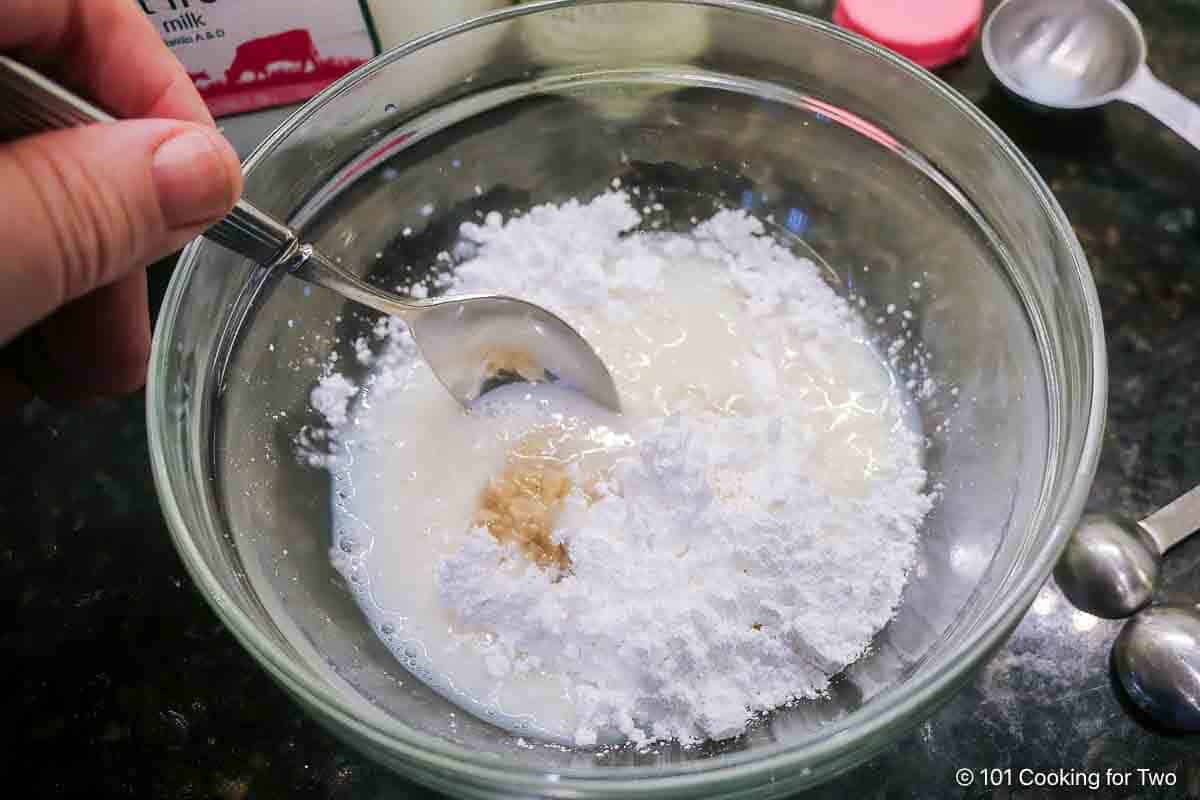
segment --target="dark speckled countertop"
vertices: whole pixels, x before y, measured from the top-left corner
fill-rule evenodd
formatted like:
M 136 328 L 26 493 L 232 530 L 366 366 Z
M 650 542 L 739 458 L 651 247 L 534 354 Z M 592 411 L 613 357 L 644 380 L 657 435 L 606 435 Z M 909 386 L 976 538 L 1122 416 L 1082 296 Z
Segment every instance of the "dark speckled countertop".
M 343 746 L 305 717 L 233 641 L 192 586 L 170 542 L 151 482 L 141 396 L 59 412 L 38 403 L 0 424 L 5 457 L 0 485 L 0 703 L 4 720 L 0 758 L 7 796 L 117 798 L 407 798 L 433 795 L 391 776 Z M 1091 262 L 1104 310 L 1111 370 L 1108 430 L 1090 507 L 1137 516 L 1152 511 L 1200 481 L 1200 154 L 1131 106 L 1060 118 L 1030 112 L 997 92 L 978 53 L 943 74 L 1003 127 L 1030 157 L 1066 209 Z M 1003 651 L 940 713 L 886 753 L 813 794 L 817 798 L 1050 797 L 1200 798 L 1200 739 L 1165 735 L 1138 724 L 1123 708 L 1108 671 L 1107 652 L 1119 626 L 1073 611 L 1051 582 Z M 1147 0 L 1129 3 L 1145 23 L 1152 67 L 1184 93 L 1200 99 L 1200 0 Z M 979 776 L 968 790 L 954 784 L 956 769 L 1133 771 L 1129 787 L 1098 789 L 986 788 Z M 1174 550 L 1167 561 L 1164 598 L 1200 600 L 1199 539 Z M 1171 788 L 1139 787 L 1138 768 L 1175 776 Z M 150 273 L 156 297 L 169 279 L 170 264 L 161 264 Z M 828 13 L 827 2 L 793 0 L 801 10 Z

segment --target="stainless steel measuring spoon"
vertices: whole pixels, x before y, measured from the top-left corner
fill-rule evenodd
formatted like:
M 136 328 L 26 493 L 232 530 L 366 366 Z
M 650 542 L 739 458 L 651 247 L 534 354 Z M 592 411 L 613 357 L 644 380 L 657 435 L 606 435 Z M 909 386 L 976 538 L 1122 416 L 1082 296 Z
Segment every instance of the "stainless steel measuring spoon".
M 1167 551 L 1187 538 L 1200 527 L 1200 487 L 1196 487 L 1160 510 L 1137 522 L 1112 514 L 1091 514 L 1082 519 L 1055 569 L 1055 580 L 1069 600 L 1079 609 L 1100 617 L 1116 619 L 1130 616 L 1150 604 L 1159 576 L 1161 558 Z
M 1055 570 L 1055 580 L 1068 599 L 1080 610 L 1105 618 L 1131 617 L 1113 643 L 1113 668 L 1132 702 L 1160 724 L 1184 731 L 1200 731 L 1200 613 L 1195 606 L 1167 605 L 1148 608 L 1158 580 L 1162 555 L 1200 529 L 1200 487 L 1196 487 L 1160 510 L 1137 522 L 1109 514 L 1088 515 L 1081 521 Z
M 994 75 L 1009 91 L 1037 105 L 1062 109 L 1080 109 L 1100 106 L 1118 99 L 1144 109 L 1193 145 L 1200 149 L 1200 106 L 1156 78 L 1146 65 L 1147 45 L 1140 24 L 1132 12 L 1118 0 L 1004 0 L 990 16 L 982 32 L 982 52 Z
M 1193 732 L 1200 731 L 1200 611 L 1195 606 L 1163 605 L 1144 610 L 1126 623 L 1113 645 L 1113 666 L 1127 694 L 1134 704 L 1160 724 L 1177 730 Z

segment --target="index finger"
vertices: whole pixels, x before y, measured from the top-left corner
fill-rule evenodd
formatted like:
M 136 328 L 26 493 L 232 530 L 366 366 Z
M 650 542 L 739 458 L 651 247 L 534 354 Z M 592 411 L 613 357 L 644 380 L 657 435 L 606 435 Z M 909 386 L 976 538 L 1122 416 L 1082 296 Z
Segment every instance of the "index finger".
M 45 68 L 113 114 L 125 118 L 160 117 L 214 124 L 212 117 L 186 71 L 166 46 L 140 6 L 131 0 L 5 0 L 0 10 L 0 50 L 14 51 L 29 64 Z

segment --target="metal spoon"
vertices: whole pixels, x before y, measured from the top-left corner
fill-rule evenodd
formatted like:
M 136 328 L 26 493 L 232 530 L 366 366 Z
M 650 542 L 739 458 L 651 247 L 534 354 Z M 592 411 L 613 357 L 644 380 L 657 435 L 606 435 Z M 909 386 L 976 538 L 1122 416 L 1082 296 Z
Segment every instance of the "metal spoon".
M 1159 574 L 1161 555 L 1190 536 L 1200 525 L 1200 487 L 1194 489 L 1139 522 L 1108 514 L 1089 515 L 1082 520 L 1056 568 L 1055 579 L 1067 598 L 1079 609 L 1100 617 L 1117 618 L 1134 615 L 1125 625 L 1112 646 L 1113 668 L 1132 702 L 1159 723 L 1179 730 L 1200 732 L 1200 612 L 1189 606 L 1160 606 L 1143 610 L 1152 598 Z
M 1200 612 L 1193 606 L 1164 605 L 1145 610 L 1126 623 L 1113 645 L 1113 666 L 1130 699 L 1157 722 L 1180 731 L 1200 732 Z
M 1081 521 L 1055 569 L 1056 582 L 1070 601 L 1079 609 L 1097 616 L 1112 619 L 1129 617 L 1150 603 L 1159 575 L 1161 558 L 1164 553 L 1190 536 L 1200 525 L 1200 487 L 1196 487 L 1160 510 L 1137 522 L 1110 514 L 1087 515 Z
M 619 397 L 609 371 L 586 340 L 562 319 L 533 303 L 498 295 L 472 295 L 412 301 L 374 287 L 337 265 L 311 245 L 302 243 L 294 230 L 243 200 L 230 214 L 203 234 L 208 238 L 271 269 L 281 270 L 383 313 L 400 317 L 407 323 L 422 354 L 438 378 L 464 407 L 492 388 L 516 380 L 559 383 L 580 392 L 601 405 L 619 412 Z M 99 122 L 114 122 L 113 117 L 32 69 L 0 55 L 0 135 L 14 136 Z
M 1012 93 L 1039 105 L 1064 109 L 1091 108 L 1117 99 L 1136 105 L 1154 116 L 1194 146 L 1200 148 L 1200 107 L 1156 78 L 1146 65 L 1147 45 L 1138 20 L 1120 0 L 1006 0 L 997 7 L 985 25 L 982 36 L 983 55 L 997 78 Z

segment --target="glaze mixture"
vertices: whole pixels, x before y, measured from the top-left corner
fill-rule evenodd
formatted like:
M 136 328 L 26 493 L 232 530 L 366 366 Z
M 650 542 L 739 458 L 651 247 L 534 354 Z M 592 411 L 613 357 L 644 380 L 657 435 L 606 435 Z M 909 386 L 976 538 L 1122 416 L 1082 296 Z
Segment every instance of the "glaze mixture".
M 914 558 L 919 525 L 931 506 L 908 398 L 874 348 L 855 309 L 828 287 L 816 267 L 765 235 L 762 223 L 740 212 L 720 211 L 687 235 L 632 231 L 643 221 L 629 194 L 615 190 L 586 203 L 539 207 L 508 221 L 493 213 L 480 225 L 464 224 L 453 271 L 442 278 L 447 292 L 499 291 L 532 300 L 564 316 L 592 343 L 613 371 L 624 405 L 619 416 L 554 386 L 509 385 L 465 413 L 431 375 L 399 321 L 384 320 L 355 348 L 371 374 L 361 387 L 333 372 L 314 390 L 313 405 L 325 415 L 331 456 L 317 458 L 332 474 L 335 506 L 333 559 L 377 633 L 407 668 L 437 691 L 473 713 L 516 732 L 577 746 L 672 739 L 686 742 L 737 735 L 755 714 L 822 693 L 833 675 L 860 657 L 894 612 Z

